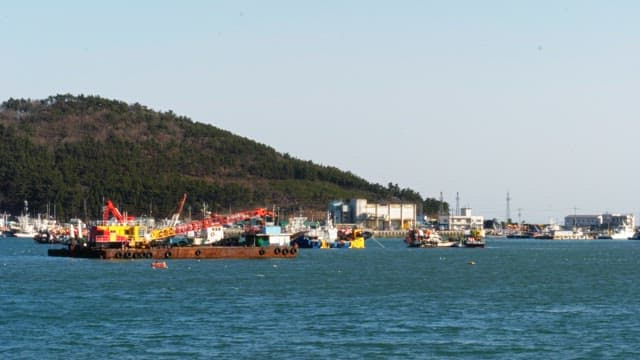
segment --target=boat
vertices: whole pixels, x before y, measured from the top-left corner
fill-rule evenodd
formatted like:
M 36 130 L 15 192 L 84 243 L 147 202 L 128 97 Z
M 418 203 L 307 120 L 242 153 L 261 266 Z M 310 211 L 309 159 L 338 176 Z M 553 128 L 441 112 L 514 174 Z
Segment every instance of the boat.
M 64 237 L 58 236 L 53 232 L 46 230 L 42 230 L 37 232 L 35 236 L 33 238 L 36 243 L 45 244 L 57 244 L 64 243 L 66 239 Z
M 151 263 L 151 267 L 154 269 L 164 269 L 168 268 L 168 267 L 165 261 L 154 261 Z
M 360 249 L 365 248 L 365 242 L 368 237 L 364 237 L 370 235 L 370 232 L 366 232 L 360 228 L 343 228 L 338 230 L 338 239 L 334 243 L 329 245 L 330 248 L 348 248 L 353 249 L 357 248 Z
M 468 236 L 463 240 L 463 243 L 464 247 L 471 248 L 484 248 L 485 246 L 485 242 L 483 232 L 481 229 L 471 229 Z
M 87 239 L 73 238 L 65 247 L 48 249 L 48 255 L 58 257 L 113 259 L 230 259 L 291 258 L 297 256 L 297 249 L 289 245 L 290 235 L 281 233 L 272 226 L 248 226 L 240 236 L 230 236 L 211 243 L 204 242 L 172 241 L 172 239 L 192 231 L 214 226 L 209 218 L 184 224 L 174 223 L 154 228 L 144 219 L 138 219 L 122 215 L 109 200 L 105 207 L 103 221 L 90 227 Z M 109 215 L 114 215 L 116 221 L 109 220 Z
M 602 233 L 597 236 L 598 239 L 606 239 L 621 240 L 625 240 L 633 238 L 636 234 L 633 228 L 629 226 L 619 226 L 621 227 L 616 227 L 613 231 L 609 231 Z
M 300 226 L 300 218 L 293 218 L 290 224 L 293 224 L 291 241 L 290 245 L 300 248 L 325 248 L 337 247 L 336 242 L 338 239 L 338 230 L 334 225 L 329 215 L 324 224 L 320 225 L 317 223 L 306 226 Z M 367 233 L 363 231 L 363 236 L 367 238 Z M 302 222 L 306 221 L 306 218 L 302 218 Z
M 11 229 L 12 236 L 20 238 L 29 238 L 33 239 L 38 233 L 35 222 L 29 217 L 28 201 L 25 200 L 23 213 L 17 217 L 18 221 Z
M 461 237 L 455 238 L 444 239 L 439 232 L 428 229 L 410 229 L 404 240 L 408 245 L 410 247 L 428 248 L 449 247 L 467 247 L 471 248 L 478 247 L 485 247 L 485 242 L 481 231 L 476 229 L 471 230 L 463 240 Z
M 64 248 L 52 249 L 48 249 L 48 256 L 57 257 L 88 258 L 113 260 L 128 259 L 255 259 L 278 258 L 291 258 L 297 256 L 297 249 L 293 247 L 267 246 L 192 246 L 136 248 L 127 248 L 119 249 L 98 247 L 84 243 L 80 244 L 71 244 Z
M 320 239 L 316 236 L 311 235 L 305 232 L 301 233 L 295 235 L 297 236 L 293 236 L 290 245 L 299 248 L 310 248 L 308 249 L 317 248 L 330 248 L 324 241 Z
M 410 247 L 424 248 L 445 247 L 455 247 L 459 244 L 456 241 L 444 240 L 437 231 L 433 231 L 430 229 L 410 229 L 407 235 L 403 241 Z
M 485 243 L 484 239 L 472 237 L 467 237 L 463 242 L 464 247 L 473 248 L 483 248 L 485 247 Z
M 531 232 L 523 231 L 515 231 L 507 234 L 506 237 L 512 239 L 527 239 L 535 237 L 533 236 L 535 235 Z

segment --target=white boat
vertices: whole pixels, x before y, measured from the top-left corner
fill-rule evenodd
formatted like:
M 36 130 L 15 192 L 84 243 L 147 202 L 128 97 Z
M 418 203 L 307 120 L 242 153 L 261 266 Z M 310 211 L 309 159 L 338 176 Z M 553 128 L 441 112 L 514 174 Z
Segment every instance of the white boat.
M 191 231 L 186 234 L 186 237 L 191 239 L 194 245 L 210 245 L 216 243 L 224 238 L 224 228 L 220 225 L 215 225 L 213 226 L 204 228 L 198 231 Z
M 322 243 L 325 243 L 331 246 L 338 240 L 338 228 L 335 227 L 330 217 L 327 217 L 324 225 L 316 226 L 312 226 L 309 231 L 308 235 L 317 239 Z
M 441 240 L 436 242 L 436 247 L 456 247 L 460 244 L 459 243 L 458 241 L 443 241 Z
M 287 227 L 287 231 L 293 234 L 291 239 L 292 243 L 301 248 L 328 248 L 337 246 L 337 241 L 339 237 L 339 230 L 334 226 L 330 216 L 328 215 L 325 223 L 321 225 L 319 222 L 313 222 L 308 225 L 306 217 L 297 217 L 291 218 Z
M 22 215 L 17 217 L 18 218 L 18 222 L 14 224 L 11 230 L 13 236 L 20 238 L 29 238 L 33 239 L 38 233 L 35 222 L 30 218 L 28 210 L 28 203 L 25 199 L 24 204 L 24 211 Z
M 634 229 L 628 226 L 620 226 L 611 231 L 598 235 L 598 239 L 604 239 L 623 240 L 627 240 L 634 237 L 635 233 Z

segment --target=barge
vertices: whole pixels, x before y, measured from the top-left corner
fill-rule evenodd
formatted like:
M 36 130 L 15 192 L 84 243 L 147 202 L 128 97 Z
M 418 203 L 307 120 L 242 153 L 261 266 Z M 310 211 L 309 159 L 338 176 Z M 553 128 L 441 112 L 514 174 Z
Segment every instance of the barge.
M 89 258 L 114 260 L 125 259 L 250 259 L 277 258 L 291 258 L 297 256 L 298 248 L 289 245 L 290 234 L 282 234 L 278 226 L 267 226 L 263 219 L 272 214 L 263 210 L 243 214 L 251 217 L 247 220 L 253 220 L 238 236 L 232 235 L 226 236 L 219 222 L 211 217 L 180 224 L 177 220 L 186 200 L 186 194 L 184 194 L 170 223 L 160 227 L 153 227 L 143 221 L 138 221 L 133 218 L 122 215 L 109 199 L 105 204 L 102 222 L 91 227 L 86 240 L 73 240 L 65 247 L 48 250 L 48 255 L 56 257 Z M 109 220 L 112 214 L 116 221 Z
M 297 256 L 298 251 L 295 247 L 283 246 L 192 246 L 166 247 L 134 248 L 106 248 L 90 246 L 86 246 L 83 244 L 78 244 L 56 249 L 48 249 L 48 256 L 59 257 L 86 258 L 115 260 L 126 259 L 254 259 L 277 258 L 291 258 Z

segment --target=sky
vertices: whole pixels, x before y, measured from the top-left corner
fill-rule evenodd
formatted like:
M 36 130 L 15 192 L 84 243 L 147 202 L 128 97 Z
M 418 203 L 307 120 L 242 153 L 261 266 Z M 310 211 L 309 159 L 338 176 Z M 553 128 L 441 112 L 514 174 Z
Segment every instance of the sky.
M 378 1 L 374 0 L 274 1 L 23 1 L 0 4 L 0 101 L 15 98 L 42 99 L 55 94 L 94 95 L 144 105 L 155 110 L 173 112 L 256 141 L 297 158 L 351 172 L 371 182 L 413 189 L 425 197 L 442 198 L 455 208 L 457 192 L 460 207 L 471 207 L 474 215 L 505 220 L 508 194 L 511 220 L 562 224 L 567 214 L 633 213 L 640 218 L 637 154 L 639 129 L 640 47 L 640 1 L 456 1 Z

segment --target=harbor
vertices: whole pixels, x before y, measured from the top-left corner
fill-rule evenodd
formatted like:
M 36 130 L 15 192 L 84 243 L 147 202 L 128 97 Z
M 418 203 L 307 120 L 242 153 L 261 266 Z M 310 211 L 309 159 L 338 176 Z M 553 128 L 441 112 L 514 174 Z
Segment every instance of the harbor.
M 595 239 L 632 240 L 639 238 L 635 223 L 635 217 L 631 214 L 567 215 L 564 227 L 556 224 L 497 223 L 471 213 L 471 208 L 464 208 L 453 214 L 440 215 L 420 224 L 415 205 L 387 203 L 383 205 L 357 199 L 342 203 L 331 202 L 324 220 L 317 221 L 301 215 L 282 218 L 277 211 L 260 208 L 225 214 L 207 213 L 199 219 L 182 219 L 182 213 L 187 196 L 186 192 L 180 199 L 175 212 L 170 219 L 160 220 L 123 214 L 110 199 L 104 204 L 102 220 L 87 223 L 75 218 L 63 224 L 44 214 L 30 216 L 27 200 L 22 214 L 13 222 L 5 212 L 1 224 L 7 236 L 31 239 L 38 243 L 62 245 L 48 250 L 49 255 L 55 257 L 80 257 L 113 260 L 136 259 L 196 259 L 237 258 L 241 259 L 290 258 L 297 256 L 298 249 L 313 248 L 327 249 L 332 248 L 363 249 L 375 239 L 400 238 L 410 247 L 426 248 L 449 247 L 486 247 L 486 237 L 504 237 L 513 239 L 562 240 L 591 240 Z M 360 209 L 360 213 L 351 209 Z
M 407 248 L 401 238 L 380 238 L 364 251 L 302 250 L 293 261 L 274 258 L 261 261 L 233 260 L 163 259 L 155 268 L 152 259 L 97 261 L 47 257 L 47 248 L 53 247 L 17 238 L 0 239 L 0 262 L 2 269 L 3 319 L 13 325 L 0 328 L 0 335 L 6 340 L 2 352 L 9 358 L 49 358 L 52 352 L 89 356 L 99 347 L 102 356 L 113 358 L 135 355 L 140 358 L 225 358 L 254 358 L 282 352 L 284 337 L 288 349 L 279 358 L 341 358 L 347 352 L 371 355 L 373 350 L 383 358 L 456 357 L 462 350 L 471 357 L 512 358 L 514 351 L 526 352 L 526 357 L 545 358 L 551 350 L 559 357 L 573 358 L 572 349 L 624 359 L 640 354 L 627 347 L 640 333 L 636 326 L 640 315 L 630 310 L 640 306 L 640 288 L 629 283 L 629 275 L 636 272 L 640 243 L 631 241 L 592 240 L 548 241 L 489 237 L 484 251 L 441 248 L 426 251 Z M 332 346 L 307 340 L 322 332 L 330 333 L 340 326 L 340 341 Z M 407 346 L 407 336 L 418 330 L 424 339 Z M 259 347 L 246 346 L 246 339 L 260 338 Z M 599 346 L 604 332 L 610 336 L 605 349 Z M 62 331 L 68 340 L 50 341 Z M 551 326 L 562 322 L 561 330 Z M 363 343 L 362 333 L 367 333 L 367 341 Z
M 403 360 L 640 359 L 640 286 L 636 281 L 640 256 L 640 195 L 634 174 L 640 125 L 636 101 L 640 1 L 515 1 L 368 1 L 281 2 L 220 0 L 178 2 L 4 1 L 0 18 L 4 48 L 0 111 L 0 339 L 2 359 L 150 359 L 157 360 L 330 359 Z

